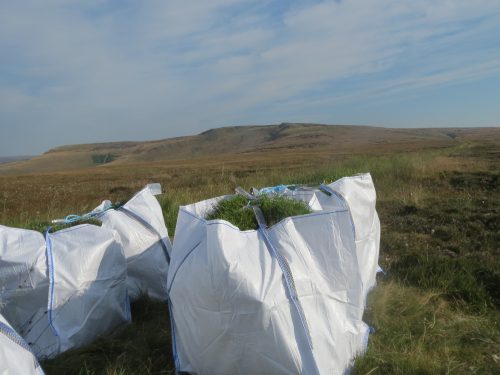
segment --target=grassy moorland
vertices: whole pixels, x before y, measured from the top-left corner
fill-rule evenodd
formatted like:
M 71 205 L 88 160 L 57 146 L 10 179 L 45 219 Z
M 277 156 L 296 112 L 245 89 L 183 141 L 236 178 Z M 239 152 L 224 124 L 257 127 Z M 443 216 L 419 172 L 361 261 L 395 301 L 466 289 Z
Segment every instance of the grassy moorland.
M 268 160 L 286 157 L 290 165 L 290 157 L 302 163 L 303 156 L 310 158 L 314 156 L 321 158 L 350 154 L 357 149 L 367 153 L 386 153 L 396 151 L 414 151 L 436 147 L 448 147 L 465 142 L 478 142 L 487 141 L 498 136 L 498 128 L 447 128 L 397 129 L 378 127 L 288 123 L 283 123 L 278 125 L 242 126 L 211 129 L 196 135 L 144 142 L 118 142 L 62 146 L 30 159 L 0 166 L 0 174 L 49 173 L 101 166 L 111 167 L 126 166 L 133 164 L 163 161 L 173 165 L 177 161 L 198 158 L 204 163 L 219 163 L 224 157 L 228 160 L 239 159 L 259 160 L 261 164 L 269 164 Z
M 353 374 L 500 374 L 500 170 L 500 139 L 487 142 L 459 142 L 454 145 L 420 149 L 413 147 L 407 152 L 379 150 L 365 154 L 329 156 L 312 152 L 295 157 L 276 154 L 274 158 L 230 158 L 120 165 L 61 173 L 0 176 L 0 223 L 20 227 L 39 227 L 49 220 L 66 214 L 87 212 L 105 199 L 124 200 L 148 182 L 161 182 L 167 192 L 159 197 L 170 234 L 174 233 L 178 206 L 206 198 L 229 193 L 238 185 L 248 188 L 284 183 L 317 184 L 360 172 L 372 172 L 378 195 L 377 207 L 382 225 L 380 264 L 388 274 L 380 277 L 378 286 L 370 295 L 365 319 L 376 331 L 371 335 L 367 353 L 356 361 Z M 165 304 L 142 300 L 132 305 L 133 322 L 87 347 L 71 351 L 42 364 L 47 374 L 173 374 L 168 313 Z

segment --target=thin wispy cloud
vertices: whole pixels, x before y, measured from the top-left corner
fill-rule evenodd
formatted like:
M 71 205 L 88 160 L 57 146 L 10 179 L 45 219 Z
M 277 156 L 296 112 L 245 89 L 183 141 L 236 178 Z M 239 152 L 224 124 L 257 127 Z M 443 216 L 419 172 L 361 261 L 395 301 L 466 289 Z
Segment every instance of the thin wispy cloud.
M 483 86 L 500 79 L 500 3 L 495 0 L 427 0 L 415 1 L 383 0 L 306 1 L 250 0 L 146 1 L 80 0 L 28 1 L 0 1 L 0 154 L 23 154 L 43 151 L 58 144 L 130 139 L 152 139 L 194 133 L 216 126 L 287 121 L 316 121 L 328 123 L 369 123 L 393 126 L 426 126 L 446 119 L 442 125 L 464 125 L 461 113 L 443 113 L 434 120 L 418 116 L 417 109 L 406 117 L 392 115 L 416 97 L 434 97 L 438 91 L 453 97 L 463 85 L 492 93 Z M 500 115 L 492 106 L 478 109 L 476 125 L 499 125 Z M 379 102 L 381 110 L 369 112 Z M 421 101 L 420 111 L 425 111 L 425 100 Z M 466 99 L 457 97 L 457 103 Z

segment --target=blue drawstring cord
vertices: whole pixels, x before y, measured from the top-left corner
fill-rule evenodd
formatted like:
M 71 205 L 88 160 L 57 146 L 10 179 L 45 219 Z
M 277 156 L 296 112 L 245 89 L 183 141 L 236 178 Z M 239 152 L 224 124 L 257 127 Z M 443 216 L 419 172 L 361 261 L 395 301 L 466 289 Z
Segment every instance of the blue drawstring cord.
M 97 209 L 82 215 L 72 214 L 68 215 L 62 219 L 58 219 L 52 220 L 53 224 L 65 225 L 72 224 L 77 222 L 90 220 L 98 217 L 108 210 L 113 208 L 117 208 L 121 205 L 116 205 L 108 204 L 110 205 L 103 208 Z
M 285 190 L 290 190 L 296 186 L 297 185 L 286 185 L 282 184 L 280 185 L 269 187 L 265 187 L 261 189 L 258 190 L 257 195 L 270 194 L 283 194 L 287 191 Z

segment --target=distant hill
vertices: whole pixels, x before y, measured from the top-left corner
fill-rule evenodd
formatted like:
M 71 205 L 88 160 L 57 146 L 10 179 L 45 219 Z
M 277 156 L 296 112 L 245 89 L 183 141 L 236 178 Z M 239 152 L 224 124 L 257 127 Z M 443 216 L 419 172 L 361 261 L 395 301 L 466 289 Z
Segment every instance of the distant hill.
M 4 157 L 0 156 L 0 164 L 10 163 L 13 162 L 23 160 L 27 160 L 34 157 L 35 156 L 8 156 Z
M 424 147 L 443 147 L 469 141 L 487 141 L 493 139 L 500 140 L 500 128 L 437 128 L 399 129 L 376 127 L 286 123 L 276 125 L 224 127 L 209 130 L 197 135 L 144 142 L 117 142 L 75 145 L 58 147 L 32 159 L 0 165 L 0 174 L 22 174 L 26 173 L 63 171 L 100 166 L 107 166 L 158 161 L 166 161 L 221 157 L 232 155 L 246 155 L 281 154 L 319 151 L 330 154 L 342 154 L 356 152 L 381 152 L 385 149 L 404 151 Z

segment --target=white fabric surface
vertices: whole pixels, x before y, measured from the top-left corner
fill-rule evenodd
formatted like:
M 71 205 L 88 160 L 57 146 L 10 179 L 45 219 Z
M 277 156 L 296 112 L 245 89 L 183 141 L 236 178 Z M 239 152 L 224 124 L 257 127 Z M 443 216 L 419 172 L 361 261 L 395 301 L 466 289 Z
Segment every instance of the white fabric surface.
M 48 235 L 47 244 L 42 234 L 36 231 L 17 229 L 0 226 L 0 311 L 30 346 L 34 354 L 40 358 L 52 357 L 68 349 L 84 345 L 130 318 L 130 313 L 126 285 L 126 261 L 116 232 L 93 225 L 84 224 L 65 229 Z
M 43 375 L 43 372 L 32 352 L 25 348 L 25 345 L 20 345 L 19 341 L 23 341 L 0 313 L 0 375 Z
M 136 300 L 141 294 L 145 294 L 154 299 L 161 300 L 167 300 L 166 285 L 166 280 L 168 269 L 168 260 L 171 250 L 171 244 L 160 205 L 154 195 L 161 193 L 161 185 L 152 183 L 139 192 L 124 205 L 122 210 L 106 210 L 100 218 L 103 227 L 116 230 L 120 238 L 127 261 L 127 286 L 131 300 Z M 134 215 L 140 218 L 144 223 L 138 220 Z
M 178 370 L 198 374 L 341 374 L 348 369 L 356 355 L 366 348 L 369 327 L 361 321 L 367 292 L 374 284 L 374 275 L 377 269 L 379 228 L 375 210 L 375 192 L 370 176 L 366 174 L 335 182 L 328 186 L 342 196 L 328 196 L 318 191 L 303 192 L 293 198 L 307 201 L 316 212 L 284 219 L 264 232 L 256 231 L 241 231 L 230 223 L 220 220 L 205 221 L 204 216 L 222 197 L 200 202 L 180 208 L 174 241 L 168 279 L 177 363 Z M 272 253 L 272 247 L 287 261 L 305 322 L 301 323 L 301 314 L 291 299 L 282 268 Z

